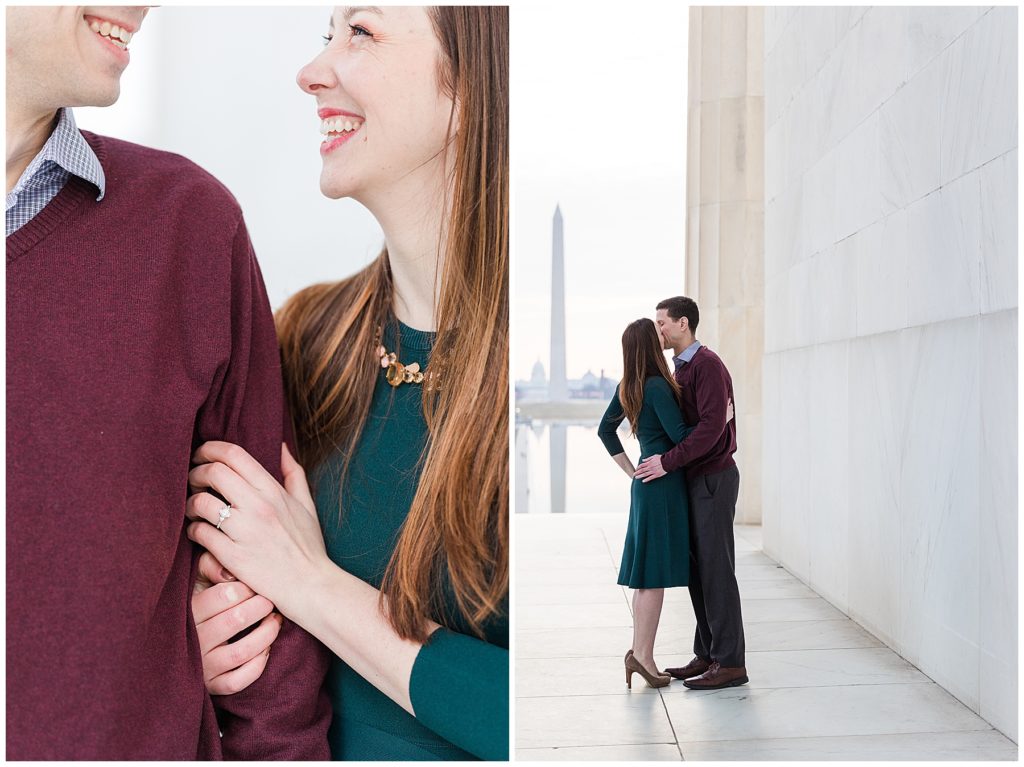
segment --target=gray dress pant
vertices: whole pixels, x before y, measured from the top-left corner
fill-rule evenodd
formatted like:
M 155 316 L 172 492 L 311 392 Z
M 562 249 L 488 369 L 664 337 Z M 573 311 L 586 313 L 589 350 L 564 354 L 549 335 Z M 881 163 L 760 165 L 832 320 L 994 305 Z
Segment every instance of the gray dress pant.
M 735 548 L 733 528 L 739 484 L 738 468 L 734 466 L 720 472 L 701 476 L 689 483 L 690 575 L 689 591 L 697 623 L 694 642 L 694 653 L 699 657 L 716 661 L 726 668 L 745 666 L 745 648 L 739 591 L 735 575 Z

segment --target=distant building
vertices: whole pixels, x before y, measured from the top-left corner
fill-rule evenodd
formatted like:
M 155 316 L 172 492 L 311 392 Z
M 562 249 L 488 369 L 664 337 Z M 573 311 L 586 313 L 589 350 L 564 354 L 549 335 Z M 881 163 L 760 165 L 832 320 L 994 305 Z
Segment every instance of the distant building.
M 564 248 L 564 223 L 560 208 L 556 205 L 552 225 L 552 262 L 550 360 L 551 374 L 550 380 L 540 359 L 534 363 L 529 381 L 520 379 L 515 382 L 515 398 L 517 402 L 562 402 L 567 400 L 586 399 L 602 400 L 611 398 L 617 382 L 606 379 L 603 368 L 599 377 L 589 370 L 579 379 L 568 379 L 566 373 L 566 338 Z
M 548 397 L 548 381 L 544 366 L 538 358 L 532 369 L 530 381 L 517 380 L 515 386 L 515 395 L 516 401 L 546 401 Z
M 533 367 L 531 374 L 530 384 L 534 386 L 547 387 L 547 379 L 544 367 L 540 360 L 538 359 Z
M 566 330 L 563 220 L 560 207 L 556 206 L 552 228 L 552 280 L 551 284 L 552 298 L 551 311 L 550 360 L 551 377 L 547 389 L 547 400 L 564 401 L 569 397 L 566 369 Z
M 603 400 L 610 399 L 614 392 L 617 381 L 609 379 L 605 376 L 603 368 L 599 377 L 589 369 L 580 379 L 568 379 L 567 384 L 569 399 L 588 399 Z M 529 380 L 517 380 L 515 386 L 516 401 L 545 401 L 549 399 L 549 384 L 543 364 L 538 360 L 533 366 Z

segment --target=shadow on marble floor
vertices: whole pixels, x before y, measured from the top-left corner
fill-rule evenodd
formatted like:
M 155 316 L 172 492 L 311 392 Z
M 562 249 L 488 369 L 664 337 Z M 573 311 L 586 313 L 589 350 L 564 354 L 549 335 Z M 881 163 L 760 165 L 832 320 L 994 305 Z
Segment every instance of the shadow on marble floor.
M 565 515 L 518 515 L 514 518 L 516 755 L 517 760 L 1017 760 L 1018 746 L 763 553 L 760 527 L 736 525 L 737 569 L 744 615 L 750 684 L 728 690 L 695 692 L 676 682 L 660 691 L 648 688 L 636 676 L 632 692 L 625 685 L 621 659 L 632 638 L 629 591 L 615 584 L 626 516 L 614 514 L 569 514 Z M 693 617 L 687 590 L 667 590 L 655 656 L 661 666 L 682 665 L 692 657 Z

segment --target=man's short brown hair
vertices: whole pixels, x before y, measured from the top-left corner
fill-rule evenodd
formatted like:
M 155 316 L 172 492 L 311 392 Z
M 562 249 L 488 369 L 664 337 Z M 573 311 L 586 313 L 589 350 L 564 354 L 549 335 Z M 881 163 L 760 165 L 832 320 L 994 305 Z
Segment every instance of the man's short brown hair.
M 699 321 L 699 310 L 695 301 L 690 298 L 683 296 L 677 296 L 663 300 L 656 305 L 656 310 L 665 310 L 670 318 L 677 320 L 683 317 L 687 318 L 690 331 L 695 334 Z

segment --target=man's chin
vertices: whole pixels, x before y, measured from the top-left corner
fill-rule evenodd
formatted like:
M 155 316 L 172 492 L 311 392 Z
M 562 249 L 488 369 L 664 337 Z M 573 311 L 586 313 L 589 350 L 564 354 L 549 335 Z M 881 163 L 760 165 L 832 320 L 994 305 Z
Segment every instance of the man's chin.
M 111 106 L 117 102 L 120 96 L 120 88 L 119 85 L 112 93 L 108 94 L 98 102 L 95 106 L 102 107 L 106 107 Z
M 78 107 L 108 107 L 116 103 L 120 95 L 120 82 L 116 81 L 111 85 L 103 88 L 75 100 L 75 103 L 66 104 L 65 106 Z

